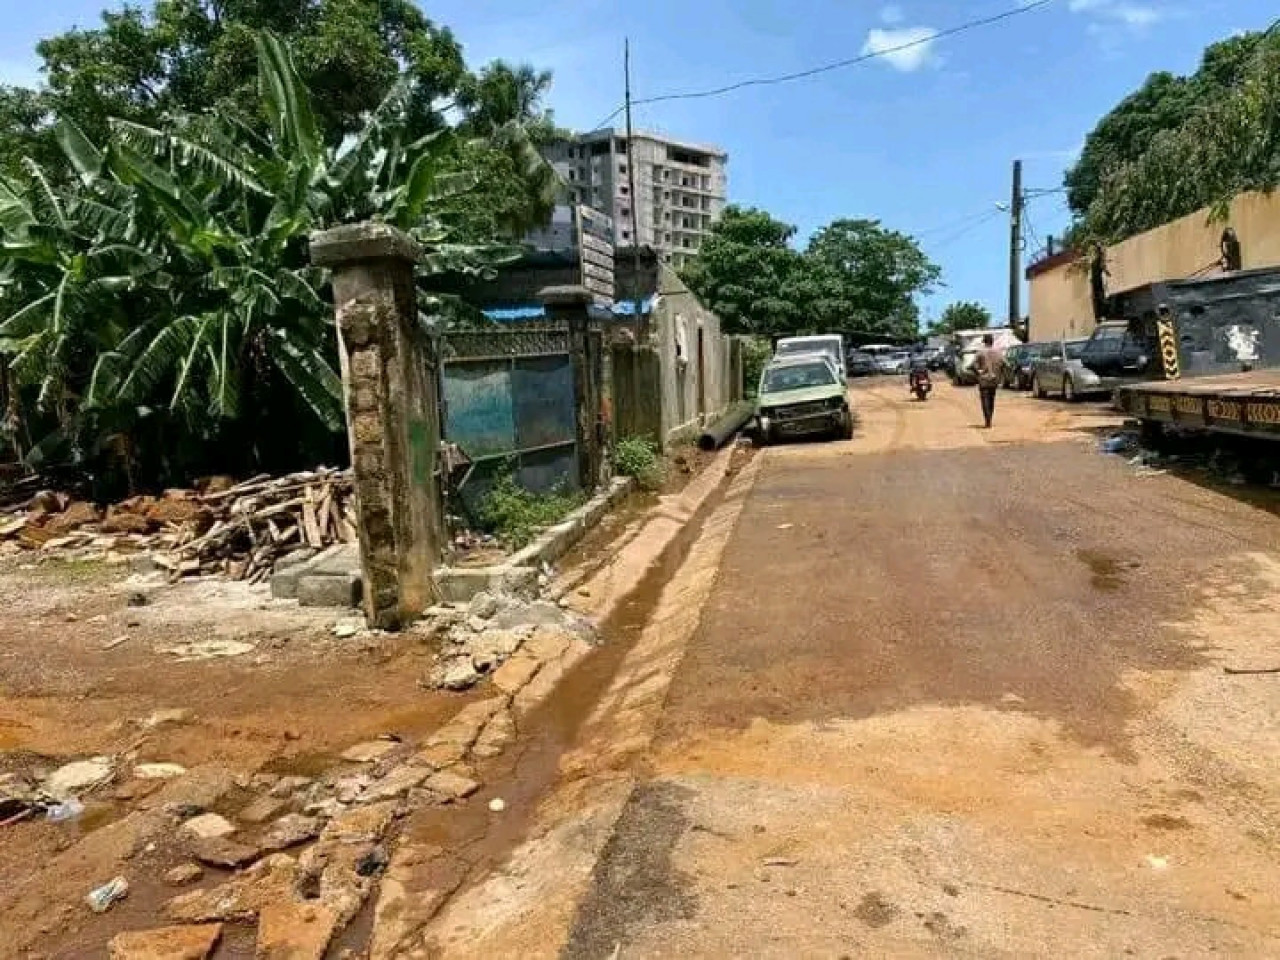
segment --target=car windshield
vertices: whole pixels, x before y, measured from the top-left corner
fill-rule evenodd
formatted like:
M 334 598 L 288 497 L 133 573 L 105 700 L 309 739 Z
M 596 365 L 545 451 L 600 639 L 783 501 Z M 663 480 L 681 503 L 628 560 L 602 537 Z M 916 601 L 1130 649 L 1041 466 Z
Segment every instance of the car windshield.
M 1067 359 L 1079 359 L 1082 355 L 1087 341 L 1068 342 L 1065 346 L 1065 351 Z
M 768 393 L 776 393 L 832 385 L 836 383 L 835 377 L 830 367 L 824 362 L 816 362 L 775 367 L 766 371 L 761 391 Z

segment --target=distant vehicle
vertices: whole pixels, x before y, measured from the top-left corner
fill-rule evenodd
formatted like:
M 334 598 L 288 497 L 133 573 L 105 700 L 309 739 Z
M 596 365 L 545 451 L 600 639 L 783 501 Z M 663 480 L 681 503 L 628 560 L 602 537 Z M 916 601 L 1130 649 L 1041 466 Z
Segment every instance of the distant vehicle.
M 993 336 L 993 345 L 996 349 L 1005 350 L 1021 343 L 1011 328 L 1005 327 L 956 331 L 953 335 L 953 342 L 955 349 L 955 358 L 952 376 L 957 385 L 971 385 L 976 383 L 977 379 L 972 369 L 972 364 L 978 353 L 984 346 L 983 340 L 986 335 Z
M 912 357 L 923 359 L 926 365 L 930 371 L 937 371 L 943 368 L 944 354 L 944 350 L 939 347 L 926 346 L 912 352 Z
M 1053 346 L 1053 343 L 1037 342 L 1016 345 L 1008 349 L 1005 354 L 1005 369 L 1003 386 L 1008 389 L 1017 390 L 1030 390 L 1035 361 Z
M 910 352 L 900 350 L 890 353 L 882 354 L 875 359 L 880 374 L 899 375 L 905 374 L 910 360 Z
M 775 357 L 782 358 L 812 353 L 824 353 L 830 355 L 842 376 L 848 376 L 843 338 L 840 334 L 821 335 L 780 338 L 775 345 Z
M 1059 354 L 1043 358 L 1036 363 L 1034 375 L 1038 379 L 1032 386 L 1038 396 L 1059 392 L 1068 403 L 1087 395 L 1106 394 L 1122 385 L 1147 379 L 1152 359 L 1147 344 L 1123 322 L 1107 322 L 1099 325 L 1088 340 L 1067 342 Z
M 846 359 L 846 368 L 850 377 L 858 377 L 874 375 L 879 371 L 874 357 L 870 354 L 860 350 L 848 352 Z
M 837 438 L 852 439 L 853 421 L 844 382 L 826 359 L 807 355 L 795 358 L 777 357 L 767 365 L 761 376 L 756 411 L 756 432 L 760 442 L 767 444 L 785 438 L 824 434 Z

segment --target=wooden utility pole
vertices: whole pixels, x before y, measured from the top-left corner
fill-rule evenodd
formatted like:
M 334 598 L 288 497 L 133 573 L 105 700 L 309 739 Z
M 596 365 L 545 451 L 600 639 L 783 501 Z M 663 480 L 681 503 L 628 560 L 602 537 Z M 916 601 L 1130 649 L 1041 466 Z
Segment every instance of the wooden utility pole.
M 634 153 L 629 42 L 629 38 L 624 40 L 624 101 L 627 153 L 628 184 L 630 200 L 632 255 L 632 296 L 636 322 L 640 329 L 644 329 L 645 325 L 641 319 L 642 299 L 640 293 L 640 268 L 641 264 L 638 222 L 639 196 L 637 195 L 635 174 L 636 164 Z
M 1013 328 L 1021 324 L 1021 260 L 1023 208 L 1024 200 L 1022 186 L 1022 160 L 1014 160 L 1013 165 L 1010 210 L 1010 227 L 1008 325 Z

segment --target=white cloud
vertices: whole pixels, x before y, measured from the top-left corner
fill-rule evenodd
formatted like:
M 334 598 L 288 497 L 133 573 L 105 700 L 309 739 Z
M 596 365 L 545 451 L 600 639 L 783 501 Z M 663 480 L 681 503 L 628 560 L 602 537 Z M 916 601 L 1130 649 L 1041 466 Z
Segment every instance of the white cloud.
M 913 72 L 933 62 L 933 52 L 938 31 L 930 27 L 918 26 L 895 29 L 870 29 L 861 53 L 878 55 L 898 71 Z
M 890 25 L 896 25 L 902 23 L 905 18 L 905 14 L 901 6 L 894 4 L 889 4 L 882 8 L 880 12 L 880 18 L 883 23 Z
M 1094 18 L 1095 22 L 1101 21 L 1135 30 L 1143 30 L 1165 19 L 1169 13 L 1168 9 L 1152 2 L 1139 2 L 1139 0 L 1069 0 L 1068 10 Z

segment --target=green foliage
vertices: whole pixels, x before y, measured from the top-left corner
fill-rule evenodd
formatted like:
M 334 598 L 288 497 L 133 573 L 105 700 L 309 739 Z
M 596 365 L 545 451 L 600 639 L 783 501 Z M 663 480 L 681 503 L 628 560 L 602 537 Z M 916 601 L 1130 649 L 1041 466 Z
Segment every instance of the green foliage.
M 1222 211 L 1233 196 L 1246 190 L 1270 190 L 1280 184 L 1280 31 L 1237 36 L 1207 48 L 1199 70 L 1189 78 L 1157 73 L 1102 120 L 1088 138 L 1079 162 L 1066 176 L 1069 202 L 1078 219 L 1071 238 L 1076 246 L 1114 242 L 1210 205 Z
M 308 92 L 318 139 L 332 149 L 357 132 L 402 79 L 409 82 L 404 129 L 406 145 L 450 125 L 444 110 L 459 111 L 461 136 L 452 143 L 451 167 L 484 172 L 487 186 L 471 203 L 457 203 L 449 214 L 467 239 L 492 239 L 496 228 L 512 238 L 548 218 L 548 172 L 545 165 L 529 163 L 528 142 L 514 130 L 495 136 L 506 125 L 527 129 L 535 141 L 550 134 L 551 120 L 541 101 L 550 85 L 550 75 L 497 62 L 475 74 L 464 63 L 461 45 L 449 30 L 431 22 L 412 0 L 153 0 L 147 7 L 130 5 L 103 13 L 98 27 L 68 31 L 38 44 L 47 85 L 40 91 L 0 88 L 0 172 L 17 173 L 16 158 L 34 156 L 57 182 L 67 171 L 51 134 L 56 121 L 71 121 L 94 143 L 105 143 L 117 119 L 159 128 L 172 116 L 216 116 L 259 133 L 267 122 L 257 86 L 258 35 L 268 30 L 292 48 L 300 87 Z
M 479 519 L 485 530 L 495 536 L 509 549 L 520 549 L 529 543 L 539 531 L 558 522 L 584 502 L 581 494 L 557 491 L 537 495 L 518 485 L 513 475 L 507 472 L 498 478 L 482 501 L 479 511 Z
M 765 367 L 772 356 L 772 345 L 768 339 L 755 337 L 743 338 L 743 371 L 745 396 L 752 399 L 757 395 L 760 378 Z
M 641 489 L 653 491 L 661 487 L 665 477 L 665 470 L 660 451 L 656 443 L 652 439 L 644 437 L 628 437 L 617 442 L 614 451 L 615 468 L 620 475 L 634 477 Z
M 53 129 L 68 174 L 59 178 L 27 158 L 20 178 L 0 180 L 0 348 L 21 394 L 32 404 L 32 455 L 93 459 L 115 439 L 138 436 L 149 423 L 170 437 L 166 449 L 215 444 L 221 438 L 266 436 L 276 411 L 295 438 L 306 433 L 297 406 L 333 432 L 343 425 L 331 308 L 324 300 L 323 273 L 308 264 L 307 234 L 337 223 L 373 219 L 395 224 L 415 236 L 425 251 L 419 271 L 424 309 L 439 313 L 443 299 L 428 292 L 434 276 L 483 271 L 508 253 L 500 246 L 455 241 L 478 177 L 455 163 L 481 136 L 446 127 L 413 139 L 418 79 L 406 73 L 342 144 L 327 145 L 317 111 L 286 44 L 268 33 L 253 37 L 258 59 L 254 129 L 232 115 L 177 116 L 158 126 L 127 119 L 111 119 L 105 141 L 97 141 L 68 119 Z M 527 147 L 518 122 L 510 121 L 493 131 L 503 154 Z M 232 443 L 249 462 L 278 444 Z
M 884 228 L 876 221 L 840 219 L 817 232 L 802 253 L 790 245 L 795 229 L 760 210 L 729 207 L 681 276 L 696 294 L 723 319 L 728 332 L 773 336 L 837 330 L 854 330 L 893 336 L 910 336 L 916 329 L 918 313 L 914 298 L 931 290 L 941 273 L 910 237 Z
M 950 334 L 960 330 L 982 329 L 992 326 L 992 314 L 984 305 L 971 301 L 958 301 L 947 306 L 938 321 L 929 327 L 927 333 L 931 336 Z

